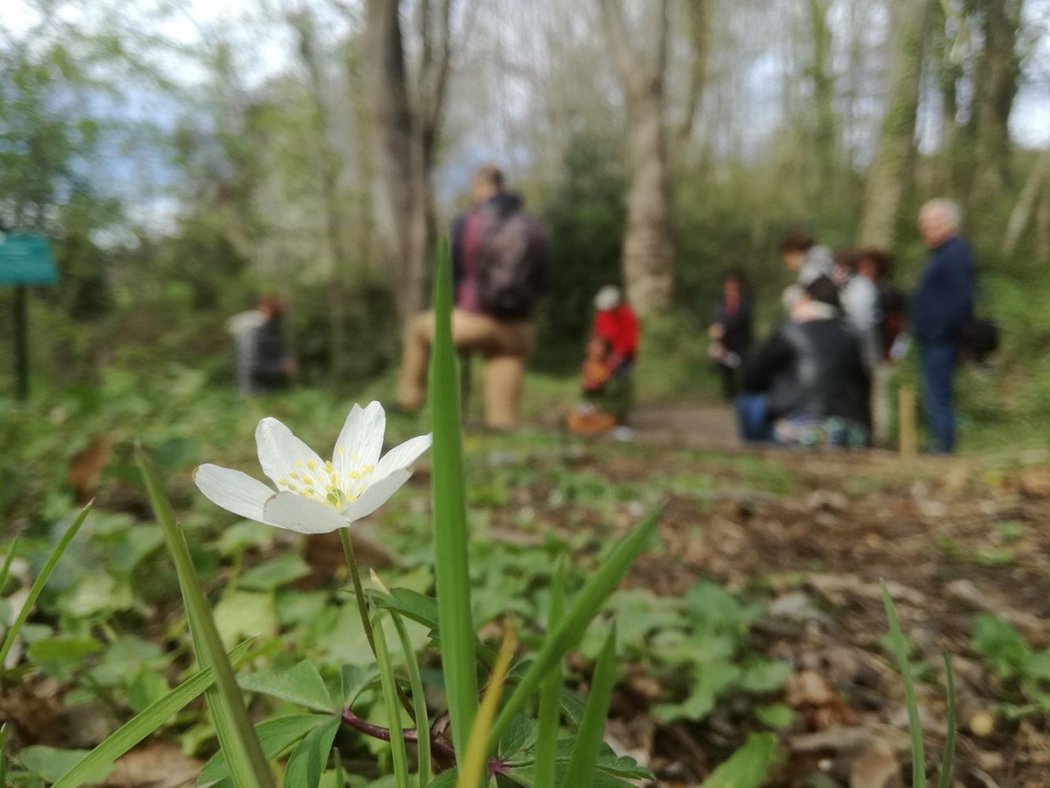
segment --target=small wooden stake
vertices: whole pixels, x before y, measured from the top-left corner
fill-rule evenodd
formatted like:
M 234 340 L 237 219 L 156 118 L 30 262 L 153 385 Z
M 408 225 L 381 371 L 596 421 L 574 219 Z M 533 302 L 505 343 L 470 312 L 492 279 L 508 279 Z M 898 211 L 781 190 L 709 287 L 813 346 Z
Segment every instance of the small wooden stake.
M 917 455 L 916 398 L 916 392 L 912 386 L 901 386 L 899 393 L 899 449 L 902 456 L 911 459 Z

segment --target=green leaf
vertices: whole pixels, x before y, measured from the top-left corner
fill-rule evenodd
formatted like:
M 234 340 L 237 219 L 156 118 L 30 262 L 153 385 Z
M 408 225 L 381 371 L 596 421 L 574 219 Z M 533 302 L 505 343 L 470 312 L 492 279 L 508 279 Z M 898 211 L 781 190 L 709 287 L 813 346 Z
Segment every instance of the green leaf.
M 302 558 L 294 554 L 285 554 L 274 560 L 252 567 L 238 582 L 238 586 L 243 589 L 257 591 L 271 591 L 310 574 L 310 568 Z
M 343 706 L 352 706 L 361 692 L 369 686 L 377 682 L 379 678 L 378 670 L 374 665 L 368 666 L 352 665 L 342 665 L 341 672 L 341 694 Z
M 0 650 L 0 672 L 6 662 L 7 656 L 38 598 L 63 554 L 86 519 L 91 508 L 90 502 L 81 511 L 72 524 L 65 532 L 51 553 L 33 584 L 23 605 L 13 624 L 8 630 Z
M 478 707 L 478 691 L 475 658 L 475 637 L 470 596 L 470 581 L 459 394 L 456 366 L 456 353 L 451 334 L 452 276 L 447 239 L 441 239 L 434 288 L 435 327 L 429 386 L 433 438 L 431 478 L 433 506 L 436 593 L 441 637 L 439 645 L 447 695 L 454 747 L 458 753 L 466 753 L 467 741 Z M 502 731 L 493 738 L 497 742 Z
M 890 636 L 899 670 L 904 684 L 907 710 L 912 743 L 913 773 L 912 784 L 913 788 L 926 788 L 925 759 L 921 724 L 910 665 L 908 657 L 910 649 L 900 627 L 893 602 L 885 582 L 881 581 L 881 587 L 885 610 L 889 625 Z
M 323 714 L 293 714 L 266 720 L 258 725 L 257 730 L 262 751 L 267 759 L 275 759 L 285 752 L 318 727 L 333 719 L 331 715 Z M 198 779 L 198 783 L 202 784 L 229 778 L 229 771 L 225 754 L 220 750 L 205 766 Z
M 703 788 L 759 788 L 764 782 L 766 775 L 774 762 L 776 752 L 777 738 L 774 733 L 750 734 L 744 745 L 740 748 L 726 761 L 719 765 L 703 783 Z
M 3 564 L 0 568 L 0 594 L 2 594 L 6 585 L 8 579 L 11 566 L 19 544 L 19 537 L 16 536 L 8 545 Z M 0 781 L 0 785 L 4 784 Z
M 316 666 L 310 660 L 305 660 L 290 668 L 265 670 L 241 676 L 237 679 L 242 689 L 265 694 L 318 711 L 338 712 L 340 708 L 333 700 Z
M 322 773 L 328 762 L 334 740 L 340 724 L 340 718 L 336 716 L 319 725 L 304 738 L 293 752 L 288 761 L 283 784 L 288 788 L 316 788 L 320 781 Z
M 1031 656 L 1030 648 L 1022 636 L 1011 625 L 992 615 L 982 614 L 975 617 L 972 641 L 974 649 L 984 657 L 992 671 L 1000 678 L 1010 678 L 1022 673 Z
M 85 657 L 98 652 L 104 648 L 103 644 L 91 637 L 63 636 L 50 637 L 37 640 L 29 646 L 28 655 L 31 661 L 38 664 L 57 662 L 81 662 Z
M 794 721 L 794 713 L 790 706 L 781 703 L 758 706 L 754 710 L 755 718 L 763 725 L 776 729 L 785 729 L 790 727 Z
M 388 594 L 378 591 L 368 591 L 369 595 L 378 607 L 394 610 L 403 616 L 435 631 L 439 631 L 437 602 L 432 598 L 411 590 L 403 588 L 393 588 Z
M 225 593 L 215 608 L 214 621 L 224 646 L 229 647 L 246 637 L 271 636 L 278 631 L 278 624 L 273 593 L 267 592 L 259 592 L 232 590 Z
M 493 726 L 489 749 L 493 750 L 514 715 L 521 712 L 526 702 L 536 690 L 543 679 L 575 644 L 623 577 L 630 565 L 648 542 L 659 519 L 662 510 L 658 507 L 616 545 L 573 600 L 559 624 L 547 637 L 526 673 L 518 683 Z
M 756 693 L 769 693 L 781 689 L 793 671 L 790 664 L 780 661 L 759 661 L 746 666 L 739 680 L 740 688 L 746 691 Z
M 376 657 L 381 680 L 383 699 L 388 721 L 390 734 L 390 744 L 394 771 L 397 788 L 408 788 L 408 775 L 407 754 L 404 739 L 400 705 L 396 682 L 390 662 L 386 640 L 378 612 L 373 619 L 373 631 L 375 635 Z
M 77 579 L 72 587 L 63 595 L 62 606 L 63 612 L 75 618 L 87 618 L 97 615 L 107 615 L 113 612 L 127 610 L 135 604 L 129 580 L 125 577 L 118 578 L 106 573 L 84 575 Z
M 576 743 L 568 765 L 563 785 L 585 786 L 593 782 L 599 752 L 603 739 L 610 697 L 615 683 L 616 653 L 616 628 L 613 624 L 595 668 L 583 719 L 576 733 Z
M 96 782 L 97 774 L 107 774 L 112 764 L 163 725 L 176 713 L 202 694 L 214 682 L 214 671 L 209 668 L 195 674 L 127 722 L 91 751 L 89 755 L 63 774 L 52 788 L 74 788 L 85 783 Z M 230 653 L 231 660 L 236 661 L 247 652 L 251 644 L 246 641 Z
M 954 675 L 950 656 L 947 650 L 943 650 L 942 655 L 945 667 L 947 716 L 946 723 L 946 737 L 938 788 L 950 788 L 953 768 L 956 740 L 957 727 L 956 720 L 957 714 L 954 681 Z
M 429 732 L 430 728 L 425 692 L 415 651 L 404 622 L 398 613 L 389 611 L 398 634 L 409 678 L 413 707 L 413 715 L 417 731 Z M 420 788 L 424 788 L 431 778 L 431 744 L 429 735 L 425 734 L 417 737 L 417 766 Z
M 162 674 L 150 669 L 143 669 L 135 677 L 128 689 L 128 703 L 134 712 L 142 712 L 154 703 L 165 697 L 170 690 L 167 680 Z
M 6 749 L 7 723 L 0 724 L 0 786 L 7 786 L 7 760 Z M 13 554 L 13 546 L 12 551 Z
M 654 716 L 661 721 L 670 722 L 681 719 L 699 721 L 705 718 L 714 709 L 719 695 L 733 686 L 737 681 L 742 671 L 729 661 L 717 661 L 694 666 L 694 683 L 689 696 L 682 703 L 672 704 L 660 704 L 653 709 Z
M 176 521 L 155 469 L 144 451 L 138 447 L 136 455 L 153 509 L 164 532 L 169 551 L 176 566 L 177 576 L 184 601 L 196 658 L 202 669 L 210 667 L 215 671 L 215 687 L 207 692 L 208 705 L 212 714 L 222 753 L 230 760 L 230 773 L 236 786 L 275 788 L 273 775 L 247 711 L 244 701 L 195 570 L 184 535 Z
M 26 770 L 49 783 L 53 783 L 68 771 L 74 768 L 91 754 L 87 750 L 68 750 L 36 745 L 23 748 L 18 754 L 18 759 Z M 84 782 L 97 783 L 104 781 L 112 769 L 112 765 L 102 765 L 89 772 Z
M 223 532 L 216 545 L 220 552 L 228 556 L 242 551 L 248 548 L 265 548 L 272 544 L 274 539 L 274 533 L 272 528 L 252 521 L 240 521 L 227 528 Z
M 559 658 L 544 678 L 540 688 L 540 699 L 536 731 L 537 739 L 534 784 L 535 788 L 553 788 L 555 776 L 555 756 L 559 730 L 562 683 L 562 664 Z M 563 613 L 565 593 L 566 560 L 564 554 L 559 557 L 551 583 L 551 592 L 547 620 L 547 630 L 551 630 L 559 624 Z

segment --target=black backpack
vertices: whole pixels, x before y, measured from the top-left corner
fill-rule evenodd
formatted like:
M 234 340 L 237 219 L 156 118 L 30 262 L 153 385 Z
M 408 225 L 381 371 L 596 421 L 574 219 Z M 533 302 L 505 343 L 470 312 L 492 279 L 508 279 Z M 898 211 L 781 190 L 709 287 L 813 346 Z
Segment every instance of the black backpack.
M 974 316 L 965 326 L 963 332 L 963 349 L 965 357 L 978 364 L 983 364 L 998 350 L 1000 341 L 1000 333 L 998 325 L 991 320 Z
M 487 314 L 504 319 L 525 319 L 532 315 L 540 294 L 543 237 L 538 222 L 520 209 L 504 215 L 493 206 L 485 208 L 484 224 L 477 273 L 477 291 L 480 307 Z

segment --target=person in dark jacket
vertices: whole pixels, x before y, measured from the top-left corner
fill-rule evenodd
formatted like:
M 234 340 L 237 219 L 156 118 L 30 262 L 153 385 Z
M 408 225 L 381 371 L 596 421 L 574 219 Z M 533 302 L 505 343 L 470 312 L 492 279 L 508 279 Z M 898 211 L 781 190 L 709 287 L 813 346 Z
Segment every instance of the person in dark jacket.
M 953 389 L 954 373 L 962 345 L 965 328 L 972 318 L 973 311 L 975 272 L 972 251 L 966 240 L 959 235 L 961 211 L 953 201 L 936 198 L 926 203 L 919 213 L 919 231 L 930 253 L 912 301 L 912 321 L 915 336 L 919 346 L 923 407 L 933 449 L 939 453 L 951 453 L 955 446 L 955 421 L 953 407 Z
M 738 401 L 742 438 L 752 441 L 770 441 L 785 445 L 859 448 L 868 445 L 870 426 L 870 377 L 859 338 L 843 319 L 836 286 L 829 277 L 820 277 L 807 286 L 793 307 L 790 318 L 750 356 L 744 367 L 743 392 Z
M 731 272 L 723 279 L 723 297 L 715 306 L 712 323 L 709 329 L 711 341 L 709 353 L 716 362 L 721 372 L 723 395 L 726 402 L 734 402 L 738 392 L 739 369 L 750 348 L 752 340 L 752 303 L 746 295 L 742 274 Z

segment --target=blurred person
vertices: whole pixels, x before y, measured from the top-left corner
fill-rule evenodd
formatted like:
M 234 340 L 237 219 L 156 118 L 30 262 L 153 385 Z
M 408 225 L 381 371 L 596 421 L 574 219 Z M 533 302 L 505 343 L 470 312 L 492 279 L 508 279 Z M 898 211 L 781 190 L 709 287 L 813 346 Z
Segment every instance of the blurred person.
M 594 298 L 595 314 L 591 337 L 606 343 L 609 349 L 607 364 L 609 377 L 603 386 L 600 397 L 600 407 L 614 416 L 617 424 L 624 427 L 633 401 L 633 371 L 637 356 L 640 339 L 640 325 L 634 310 L 625 302 L 620 287 L 608 285 L 600 289 Z M 618 437 L 629 438 L 627 431 L 623 429 Z
M 860 337 L 866 363 L 871 371 L 877 365 L 880 351 L 879 326 L 881 318 L 879 306 L 879 295 L 873 271 L 870 265 L 861 266 L 859 255 L 851 252 L 844 252 L 836 255 L 834 279 L 840 290 L 839 295 L 844 316 Z
M 966 327 L 973 317 L 975 270 L 972 251 L 968 243 L 960 234 L 962 215 L 959 206 L 950 200 L 939 198 L 927 202 L 921 208 L 918 219 L 920 235 L 930 252 L 912 300 L 912 323 L 919 350 L 920 371 L 922 383 L 922 403 L 933 450 L 938 453 L 951 453 L 955 447 L 955 420 L 953 404 L 953 387 L 955 370 L 960 354 Z
M 721 377 L 723 395 L 726 402 L 734 402 L 739 389 L 738 380 L 740 367 L 751 346 L 753 325 L 753 313 L 751 301 L 746 295 L 743 278 L 739 272 L 730 272 L 723 278 L 723 296 L 715 306 L 712 323 L 708 331 L 711 342 L 708 353 L 717 363 Z
M 502 171 L 488 164 L 477 171 L 471 186 L 472 207 L 454 221 L 451 231 L 451 246 L 454 301 L 451 324 L 454 345 L 461 351 L 482 354 L 486 360 L 483 381 L 484 422 L 488 429 L 508 431 L 519 425 L 521 396 L 526 362 L 533 349 L 534 312 L 547 278 L 547 252 L 545 238 L 537 222 L 524 211 L 521 196 L 506 191 Z M 402 359 L 397 388 L 398 406 L 405 411 L 417 411 L 424 402 L 429 350 L 434 336 L 434 316 L 432 310 L 411 319 L 403 335 Z
M 906 321 L 906 298 L 894 284 L 892 275 L 893 259 L 887 252 L 877 248 L 867 248 L 857 252 L 855 261 L 858 273 L 874 281 L 878 298 L 878 322 L 876 326 L 878 353 L 872 376 L 872 434 L 874 446 L 889 447 L 894 413 L 891 391 L 895 370 L 906 349 L 907 342 L 903 333 Z
M 236 349 L 236 375 L 239 392 L 248 395 L 273 392 L 286 388 L 298 374 L 298 364 L 296 359 L 286 352 L 283 330 L 284 305 L 280 298 L 268 296 L 260 299 L 254 309 L 235 315 L 227 321 L 227 328 L 234 337 Z
M 833 255 L 827 247 L 818 244 L 813 237 L 799 230 L 795 230 L 789 233 L 782 241 L 779 247 L 784 267 L 796 276 L 796 281 L 785 289 L 783 296 L 783 302 L 786 312 L 790 313 L 794 304 L 802 295 L 806 287 L 820 277 L 831 277 L 833 272 Z
M 581 385 L 583 401 L 569 417 L 567 426 L 570 431 L 577 435 L 592 436 L 603 434 L 617 427 L 617 417 L 604 406 L 613 376 L 614 366 L 612 343 L 607 339 L 593 334 L 588 341 L 585 358 L 581 368 Z
M 799 446 L 857 448 L 867 445 L 870 419 L 869 408 L 870 379 L 858 337 L 842 318 L 837 288 L 831 278 L 822 276 L 810 283 L 793 305 L 790 317 L 749 358 L 744 366 L 743 391 L 738 400 L 741 433 L 744 440 Z

